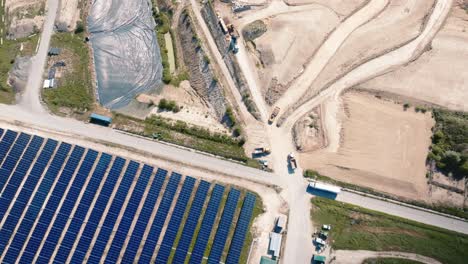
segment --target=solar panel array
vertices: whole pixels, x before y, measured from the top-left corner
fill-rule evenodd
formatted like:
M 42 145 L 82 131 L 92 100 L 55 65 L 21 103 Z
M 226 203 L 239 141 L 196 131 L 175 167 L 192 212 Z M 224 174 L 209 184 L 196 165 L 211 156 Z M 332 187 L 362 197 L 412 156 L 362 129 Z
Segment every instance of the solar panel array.
M 231 187 L 228 193 L 223 186 L 172 172 L 168 178 L 168 171 L 82 147 L 0 128 L 0 263 L 131 263 L 135 262 L 142 263 L 201 263 L 205 258 L 210 263 L 238 263 L 255 206 L 255 196 L 247 192 L 239 211 L 238 204 L 244 196 L 239 190 Z M 205 252 L 212 241 L 211 251 Z M 227 254 L 227 258 L 222 260 L 223 252 Z

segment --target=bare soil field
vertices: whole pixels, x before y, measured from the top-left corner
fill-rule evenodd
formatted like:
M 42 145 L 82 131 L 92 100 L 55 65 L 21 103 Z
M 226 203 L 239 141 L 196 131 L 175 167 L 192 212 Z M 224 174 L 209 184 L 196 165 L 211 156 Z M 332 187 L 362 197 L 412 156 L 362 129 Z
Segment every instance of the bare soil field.
M 58 12 L 58 15 L 56 20 L 56 24 L 57 28 L 61 31 L 65 31 L 70 32 L 75 30 L 76 26 L 76 24 L 80 16 L 80 11 L 78 7 L 78 4 L 79 0 L 61 0 L 60 4 L 60 8 Z
M 38 33 L 42 27 L 44 20 L 44 13 L 46 6 L 46 0 L 6 0 L 5 4 L 5 8 L 7 11 L 6 21 L 8 26 L 8 33 L 7 37 L 10 39 L 14 39 L 27 37 L 35 33 Z
M 392 0 L 383 12 L 380 13 L 376 18 L 365 24 L 352 33 L 348 39 L 343 44 L 314 82 L 304 99 L 308 98 L 317 91 L 326 87 L 333 81 L 342 76 L 356 67 L 369 60 L 405 44 L 417 37 L 422 31 L 427 14 L 429 14 L 434 3 L 434 0 Z
M 267 32 L 254 41 L 264 68 L 259 70 L 259 74 L 262 85 L 264 89 L 271 89 L 272 97 L 277 97 L 283 93 L 289 82 L 302 73 L 304 67 L 327 36 L 339 23 L 339 17 L 331 10 L 322 6 L 318 5 L 316 9 L 301 12 L 292 14 L 282 14 L 269 19 L 264 20 L 268 28 Z
M 359 86 L 366 89 L 389 92 L 425 101 L 455 110 L 459 110 L 468 111 L 468 85 L 467 87 L 468 73 L 466 68 L 468 57 L 468 13 L 460 7 L 461 1 L 457 1 L 457 3 L 453 6 L 450 14 L 443 28 L 436 36 L 432 42 L 431 49 L 423 54 L 420 58 L 408 65 L 364 83 Z
M 367 0 L 285 0 L 285 3 L 289 5 L 301 5 L 312 4 L 314 3 L 326 6 L 330 8 L 335 12 L 341 16 L 339 17 L 346 17 L 358 8 L 367 2 L 369 1 Z
M 423 114 L 409 109 L 405 112 L 402 106 L 386 100 L 380 100 L 369 94 L 350 92 L 343 96 L 343 106 L 338 114 L 341 121 L 341 142 L 336 153 L 323 150 L 299 154 L 300 163 L 303 168 L 316 170 L 322 174 L 343 181 L 364 186 L 406 198 L 420 200 L 427 200 L 428 187 L 426 181 L 426 169 L 425 164 L 428 148 L 431 142 L 431 128 L 435 123 L 429 113 Z
M 295 143 L 296 147 L 299 151 L 306 152 L 313 151 L 322 148 L 326 145 L 326 139 L 324 131 L 322 126 L 321 113 L 323 111 L 321 106 L 314 109 L 307 115 L 302 118 L 294 125 L 293 130 L 293 136 Z

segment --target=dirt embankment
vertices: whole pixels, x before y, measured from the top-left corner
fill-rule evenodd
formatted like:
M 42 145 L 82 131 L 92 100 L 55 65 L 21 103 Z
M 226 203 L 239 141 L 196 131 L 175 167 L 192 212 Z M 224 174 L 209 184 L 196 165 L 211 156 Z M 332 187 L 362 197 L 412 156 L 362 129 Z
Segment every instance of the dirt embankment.
M 79 0 L 61 0 L 60 3 L 60 9 L 59 9 L 57 18 L 55 23 L 56 27 L 59 31 L 65 31 L 70 32 L 75 30 L 80 16 L 80 11 L 78 7 Z
M 425 161 L 430 144 L 431 130 L 434 122 L 429 113 L 416 113 L 413 109 L 403 110 L 403 106 L 390 101 L 378 99 L 371 95 L 362 93 L 350 92 L 343 96 L 344 105 L 338 115 L 342 125 L 340 144 L 336 153 L 323 150 L 300 154 L 300 161 L 303 168 L 318 170 L 322 174 L 343 181 L 372 188 L 384 192 L 410 199 L 430 201 L 427 182 Z
M 222 31 L 220 25 L 219 27 L 218 19 L 213 8 L 211 4 L 207 1 L 203 6 L 201 10 L 201 13 L 212 35 L 219 50 L 223 56 L 224 61 L 232 77 L 237 88 L 240 92 L 243 97 L 243 100 L 248 110 L 256 119 L 261 119 L 259 111 L 257 107 L 251 98 L 252 97 L 244 76 L 243 75 L 235 56 L 232 52 L 229 47 L 230 43 L 226 41 L 225 35 Z
M 468 72 L 466 68 L 468 57 L 468 14 L 463 8 L 463 1 L 459 0 L 454 5 L 444 26 L 437 34 L 433 40 L 430 49 L 415 61 L 390 73 L 385 74 L 367 82 L 363 83 L 360 87 L 375 91 L 380 91 L 393 93 L 425 101 L 455 110 L 468 111 Z M 468 5 L 468 1 L 464 2 Z
M 329 86 L 337 80 L 360 65 L 383 54 L 400 47 L 413 40 L 422 32 L 427 18 L 430 13 L 435 2 L 434 0 L 392 0 L 383 12 L 380 13 L 377 17 L 366 24 L 360 27 L 354 32 L 350 36 L 344 43 L 315 80 L 312 85 L 303 97 L 295 105 L 296 107 L 306 102 L 315 96 L 316 92 Z
M 294 126 L 292 131 L 293 135 L 294 142 L 296 146 L 296 149 L 302 152 L 308 152 L 316 150 L 322 148 L 326 145 L 326 141 L 324 131 L 322 125 L 321 115 L 322 110 L 320 106 L 313 109 L 310 113 L 299 120 Z
M 183 52 L 182 56 L 189 71 L 190 78 L 189 79 L 192 87 L 206 103 L 210 105 L 214 112 L 214 117 L 215 115 L 220 121 L 224 115 L 226 110 L 225 99 L 218 81 L 210 67 L 210 62 L 205 52 L 201 46 L 200 40 L 193 28 L 194 24 L 191 18 L 185 10 L 179 17 L 178 28 L 177 32 L 179 37 Z

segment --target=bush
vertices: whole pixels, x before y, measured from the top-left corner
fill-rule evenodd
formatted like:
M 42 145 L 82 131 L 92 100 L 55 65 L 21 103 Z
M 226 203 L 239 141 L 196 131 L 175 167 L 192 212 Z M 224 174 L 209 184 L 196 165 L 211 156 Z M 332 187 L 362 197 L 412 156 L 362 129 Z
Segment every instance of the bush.
M 164 110 L 171 111 L 175 113 L 179 112 L 180 110 L 180 108 L 175 101 L 171 100 L 170 101 L 164 98 L 163 98 L 159 101 L 158 106 L 158 107 L 160 110 Z
M 82 21 L 78 21 L 76 25 L 75 34 L 78 34 L 84 32 L 84 25 Z

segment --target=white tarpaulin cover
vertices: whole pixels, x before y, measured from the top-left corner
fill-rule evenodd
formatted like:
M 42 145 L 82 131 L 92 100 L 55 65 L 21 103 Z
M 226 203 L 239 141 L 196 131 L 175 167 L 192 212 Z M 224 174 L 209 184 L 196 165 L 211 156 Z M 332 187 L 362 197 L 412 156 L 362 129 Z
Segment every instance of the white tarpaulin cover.
M 90 39 L 93 49 L 99 101 L 103 106 L 114 109 L 126 106 L 135 95 L 161 86 L 162 70 L 160 51 L 155 31 L 155 24 L 152 14 L 150 0 L 93 0 L 88 21 L 89 30 L 91 34 Z

